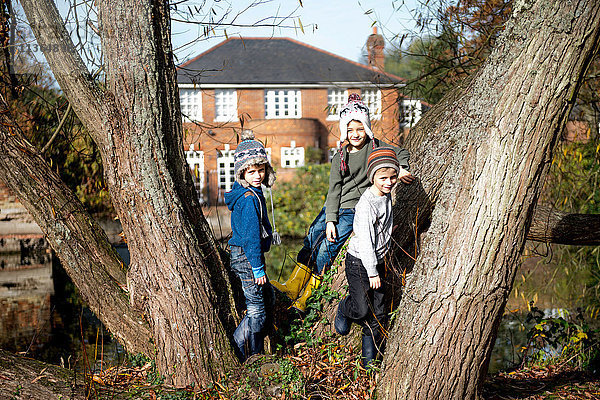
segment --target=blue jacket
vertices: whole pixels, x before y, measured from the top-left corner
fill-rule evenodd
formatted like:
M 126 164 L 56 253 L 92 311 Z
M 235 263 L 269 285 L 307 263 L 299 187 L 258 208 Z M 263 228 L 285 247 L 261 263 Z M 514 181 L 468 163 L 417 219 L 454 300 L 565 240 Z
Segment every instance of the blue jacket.
M 264 260 L 263 254 L 269 251 L 272 238 L 272 229 L 268 217 L 265 199 L 261 189 L 253 187 L 245 188 L 236 181 L 231 190 L 224 195 L 226 205 L 231 212 L 231 218 L 232 236 L 228 244 L 242 247 L 247 258 L 252 268 L 253 274 L 255 278 L 259 278 L 265 275 Z M 268 237 L 261 239 L 261 229 L 259 221 L 261 216 L 260 208 L 262 208 L 262 225 L 268 234 Z M 251 191 L 258 195 L 259 200 Z

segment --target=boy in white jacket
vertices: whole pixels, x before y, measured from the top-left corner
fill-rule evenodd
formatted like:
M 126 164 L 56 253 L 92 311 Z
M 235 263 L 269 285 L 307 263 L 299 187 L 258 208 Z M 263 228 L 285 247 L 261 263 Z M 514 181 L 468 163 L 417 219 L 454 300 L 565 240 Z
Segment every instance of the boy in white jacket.
M 399 164 L 394 150 L 390 148 L 377 148 L 369 155 L 367 173 L 372 186 L 362 194 L 356 206 L 353 227 L 353 235 L 350 240 L 345 262 L 349 294 L 339 303 L 334 325 L 337 333 L 344 335 L 349 334 L 351 322 L 355 322 L 363 325 L 362 344 L 362 364 L 366 369 L 377 355 L 378 348 L 382 340 L 382 326 L 385 315 L 384 304 L 384 289 L 380 276 L 383 266 L 383 259 L 389 248 L 393 224 L 392 202 L 390 193 L 398 178 Z

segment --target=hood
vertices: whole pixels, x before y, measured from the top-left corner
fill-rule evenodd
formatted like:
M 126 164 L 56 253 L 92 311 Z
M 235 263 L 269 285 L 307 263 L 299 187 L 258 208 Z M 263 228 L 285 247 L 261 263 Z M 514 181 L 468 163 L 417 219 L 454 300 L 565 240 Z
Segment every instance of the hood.
M 244 195 L 250 188 L 245 188 L 236 181 L 233 185 L 232 189 L 224 194 L 224 199 L 227 206 L 230 211 L 233 211 L 235 205 L 239 198 L 243 197 Z

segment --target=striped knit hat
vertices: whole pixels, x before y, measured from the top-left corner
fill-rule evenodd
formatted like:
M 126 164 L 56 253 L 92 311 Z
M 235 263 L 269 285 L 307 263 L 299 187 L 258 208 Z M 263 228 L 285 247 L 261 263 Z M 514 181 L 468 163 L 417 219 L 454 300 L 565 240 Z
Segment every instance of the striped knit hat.
M 255 137 L 252 130 L 243 130 L 240 138 L 241 140 L 234 153 L 234 168 L 235 178 L 237 182 L 246 188 L 249 187 L 249 183 L 244 179 L 243 174 L 248 167 L 255 165 L 265 165 L 265 177 L 263 181 L 263 184 L 268 187 L 272 186 L 276 178 L 275 172 L 269 162 L 265 148 L 260 142 L 254 139 Z
M 376 171 L 382 168 L 392 168 L 399 172 L 399 162 L 396 155 L 395 151 L 391 148 L 387 147 L 381 147 L 372 151 L 368 158 L 367 176 L 368 176 L 370 182 L 373 183 Z
M 339 117 L 340 141 L 338 148 L 338 153 L 340 156 L 340 168 L 343 175 L 347 173 L 349 169 L 345 160 L 345 153 L 342 144 L 347 138 L 347 132 L 348 124 L 353 120 L 360 121 L 363 125 L 366 135 L 371 139 L 373 148 L 374 150 L 375 146 L 374 135 L 371 129 L 371 123 L 368 108 L 357 93 L 351 93 L 348 98 L 348 103 L 340 110 Z

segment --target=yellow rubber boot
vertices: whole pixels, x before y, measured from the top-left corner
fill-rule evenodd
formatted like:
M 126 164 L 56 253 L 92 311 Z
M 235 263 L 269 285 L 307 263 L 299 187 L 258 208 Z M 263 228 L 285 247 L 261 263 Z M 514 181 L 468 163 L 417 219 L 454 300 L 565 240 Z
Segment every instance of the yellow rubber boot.
M 272 286 L 281 292 L 287 295 L 291 300 L 295 300 L 299 298 L 300 293 L 306 284 L 310 277 L 311 273 L 310 268 L 298 262 L 295 267 L 290 276 L 286 282 L 282 284 L 275 280 L 271 280 L 270 282 Z
M 308 299 L 311 295 L 314 289 L 318 288 L 322 281 L 322 277 L 317 275 L 311 274 L 307 284 L 304 290 L 301 295 L 291 306 L 295 308 L 302 312 L 306 311 L 306 303 Z

